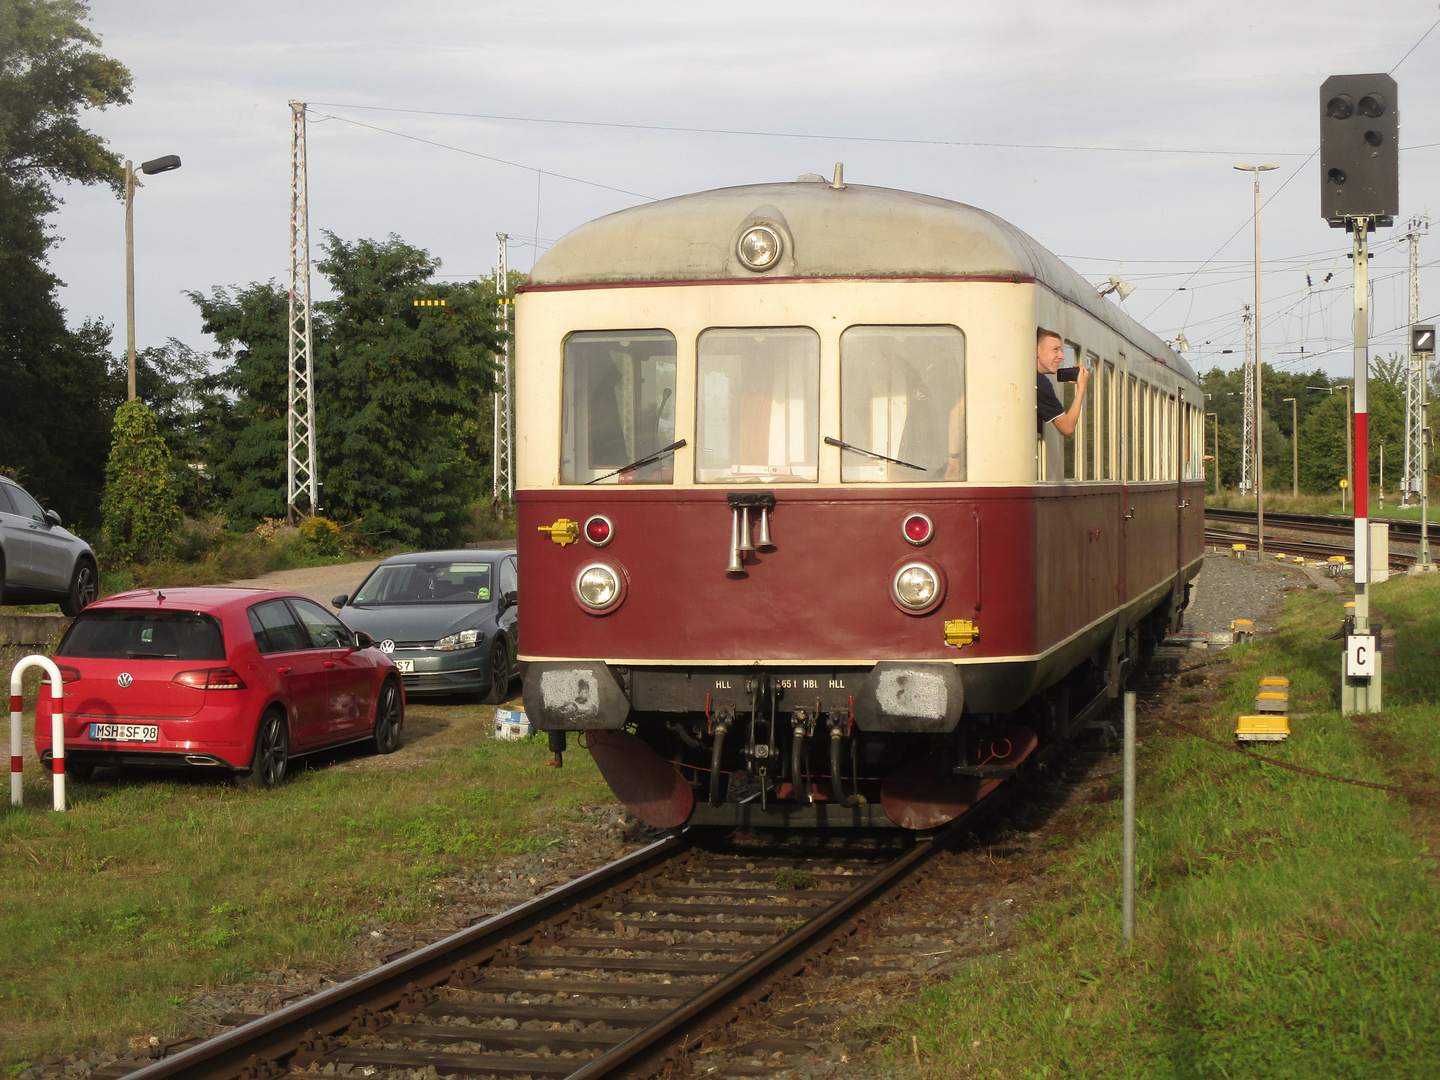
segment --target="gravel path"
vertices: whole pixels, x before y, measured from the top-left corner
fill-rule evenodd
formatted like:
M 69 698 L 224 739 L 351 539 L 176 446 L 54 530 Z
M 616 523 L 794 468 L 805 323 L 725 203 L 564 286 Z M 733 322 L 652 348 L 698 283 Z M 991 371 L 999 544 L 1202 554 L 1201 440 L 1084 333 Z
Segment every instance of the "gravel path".
M 1251 619 L 1258 633 L 1274 630 L 1284 593 L 1310 587 L 1311 581 L 1300 567 L 1290 563 L 1258 562 L 1254 556 L 1236 556 L 1226 552 L 1212 552 L 1205 555 L 1204 566 L 1192 585 L 1190 605 L 1185 610 L 1182 629 L 1191 632 L 1212 633 L 1230 631 L 1232 619 Z

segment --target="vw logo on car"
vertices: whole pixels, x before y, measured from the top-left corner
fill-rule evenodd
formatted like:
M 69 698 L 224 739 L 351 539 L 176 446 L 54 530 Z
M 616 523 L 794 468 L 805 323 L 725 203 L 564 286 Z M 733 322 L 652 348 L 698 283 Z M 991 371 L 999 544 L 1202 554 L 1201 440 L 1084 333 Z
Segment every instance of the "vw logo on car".
M 129 688 L 133 683 L 133 677 L 131 673 L 127 672 L 122 672 L 117 677 L 117 683 L 120 688 Z
M 391 639 L 386 639 L 380 642 L 379 646 L 382 652 L 389 654 L 393 653 L 395 646 L 395 642 Z

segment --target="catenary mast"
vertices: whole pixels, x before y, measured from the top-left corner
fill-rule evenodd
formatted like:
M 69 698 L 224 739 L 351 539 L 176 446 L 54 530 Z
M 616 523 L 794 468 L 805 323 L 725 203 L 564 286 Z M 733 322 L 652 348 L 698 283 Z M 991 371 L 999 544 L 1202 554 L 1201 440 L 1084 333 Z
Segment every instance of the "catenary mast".
M 1409 352 L 1407 368 L 1404 466 L 1401 485 L 1402 505 L 1410 505 L 1418 501 L 1422 475 L 1421 452 L 1422 430 L 1424 425 L 1423 404 L 1425 397 L 1425 364 L 1423 354 L 1417 354 L 1413 349 Z M 1416 216 L 1408 223 L 1409 267 L 1409 326 L 1418 323 L 1420 318 L 1419 291 L 1419 239 L 1428 229 L 1428 217 Z
M 287 517 L 292 523 L 303 515 L 300 504 L 303 493 L 306 513 L 314 514 L 319 511 L 316 469 L 315 416 L 313 377 L 313 349 L 308 220 L 308 193 L 306 155 L 306 103 L 291 101 L 292 123 L 290 242 L 290 280 L 288 318 Z

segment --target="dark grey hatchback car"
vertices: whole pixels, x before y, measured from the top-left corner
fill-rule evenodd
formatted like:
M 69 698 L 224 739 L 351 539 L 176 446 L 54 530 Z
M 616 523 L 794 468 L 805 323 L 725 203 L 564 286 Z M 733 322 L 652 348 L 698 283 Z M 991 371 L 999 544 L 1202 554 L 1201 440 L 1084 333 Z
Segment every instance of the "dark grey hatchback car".
M 391 557 L 378 565 L 353 595 L 336 596 L 331 602 L 349 628 L 370 634 L 394 662 L 403 680 L 406 697 L 430 694 L 481 694 L 485 703 L 498 704 L 508 699 L 518 653 L 518 581 L 515 550 L 458 550 L 414 553 Z
M 59 603 L 65 615 L 74 616 L 96 599 L 98 592 L 98 571 L 94 554 L 88 544 L 62 527 L 59 515 L 54 511 L 45 509 L 20 486 L 8 478 L 0 477 L 0 604 L 30 604 Z

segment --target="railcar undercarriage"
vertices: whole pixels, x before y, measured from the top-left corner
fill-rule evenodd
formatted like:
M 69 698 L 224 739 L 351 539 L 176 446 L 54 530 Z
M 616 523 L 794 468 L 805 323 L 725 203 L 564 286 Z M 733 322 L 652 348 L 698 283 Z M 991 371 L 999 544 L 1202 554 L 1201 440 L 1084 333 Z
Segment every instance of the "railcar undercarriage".
M 566 731 L 575 731 L 626 808 L 646 822 L 665 829 L 683 824 L 836 828 L 883 827 L 930 830 L 956 818 L 1020 771 L 1036 766 L 1083 728 L 1115 694 L 1143 644 L 1162 633 L 1168 613 L 1150 617 L 1052 685 L 1009 712 L 973 713 L 946 690 L 941 673 L 926 670 L 953 665 L 899 664 L 852 672 L 753 669 L 718 675 L 713 672 L 612 670 L 604 665 L 530 665 L 526 675 L 526 705 L 558 756 L 566 747 Z M 556 705 L 561 692 L 570 707 L 563 716 Z

